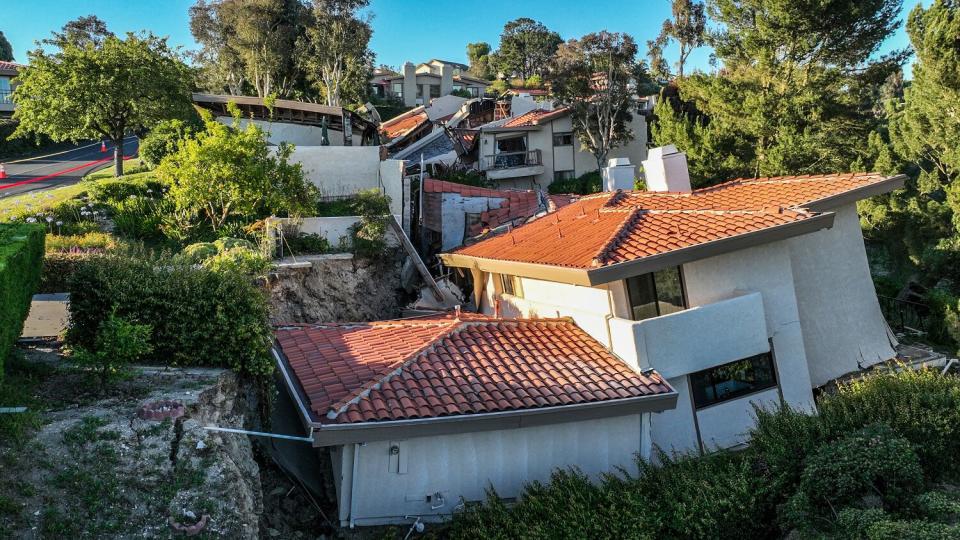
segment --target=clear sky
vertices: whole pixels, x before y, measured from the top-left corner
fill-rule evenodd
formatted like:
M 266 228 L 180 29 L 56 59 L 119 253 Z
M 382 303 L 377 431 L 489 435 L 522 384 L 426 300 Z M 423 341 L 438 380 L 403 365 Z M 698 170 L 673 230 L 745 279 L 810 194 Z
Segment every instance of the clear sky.
M 418 62 L 433 58 L 466 62 L 465 45 L 470 42 L 486 41 L 496 48 L 504 22 L 524 16 L 539 20 L 566 39 L 603 29 L 630 33 L 638 40 L 642 52 L 646 50 L 645 42 L 656 36 L 663 21 L 670 13 L 669 0 L 548 0 L 542 3 L 519 0 L 446 1 L 438 0 L 372 0 L 370 10 L 373 14 L 374 33 L 371 45 L 377 56 L 377 62 L 397 66 L 408 60 Z M 0 28 L 13 45 L 16 60 L 23 62 L 34 41 L 47 37 L 66 22 L 79 16 L 94 14 L 106 21 L 111 30 L 118 33 L 148 29 L 159 35 L 169 36 L 171 43 L 190 49 L 197 47 L 189 31 L 188 9 L 195 0 L 0 0 Z M 904 47 L 909 43 L 902 28 L 885 42 L 881 52 Z M 691 60 L 694 67 L 708 69 L 709 49 L 704 48 L 695 52 Z M 916 4 L 916 0 L 905 0 L 904 15 Z M 673 61 L 672 51 L 667 51 Z

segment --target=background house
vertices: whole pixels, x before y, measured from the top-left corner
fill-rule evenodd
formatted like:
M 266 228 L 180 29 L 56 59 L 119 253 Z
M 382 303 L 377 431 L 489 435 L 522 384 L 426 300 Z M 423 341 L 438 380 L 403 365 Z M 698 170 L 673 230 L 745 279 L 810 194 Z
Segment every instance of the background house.
M 471 97 L 481 97 L 491 82 L 467 74 L 468 66 L 458 63 L 432 59 L 416 66 L 411 62 L 405 63 L 400 74 L 392 74 L 384 71 L 376 72 L 370 82 L 374 94 L 383 97 L 399 98 L 408 107 L 427 104 L 431 99 L 448 95 L 455 91 L 461 90 L 469 93 Z
M 19 68 L 24 67 L 12 62 L 0 61 L 0 117 L 11 116 L 14 109 L 14 105 L 12 97 L 14 86 L 12 80 L 17 76 Z
M 635 368 L 655 368 L 680 393 L 677 408 L 652 416 L 652 442 L 668 450 L 705 450 L 742 444 L 753 421 L 753 405 L 770 406 L 782 400 L 795 407 L 813 407 L 812 389 L 844 374 L 894 357 L 894 341 L 882 316 L 870 275 L 855 206 L 856 200 L 896 189 L 905 178 L 856 174 L 738 180 L 695 191 L 673 161 L 685 159 L 680 153 L 656 152 L 661 163 L 644 163 L 651 192 L 608 192 L 587 197 L 506 233 L 440 256 L 446 265 L 470 270 L 475 298 L 481 312 L 517 316 L 567 316 Z M 665 177 L 651 176 L 659 170 L 672 173 Z

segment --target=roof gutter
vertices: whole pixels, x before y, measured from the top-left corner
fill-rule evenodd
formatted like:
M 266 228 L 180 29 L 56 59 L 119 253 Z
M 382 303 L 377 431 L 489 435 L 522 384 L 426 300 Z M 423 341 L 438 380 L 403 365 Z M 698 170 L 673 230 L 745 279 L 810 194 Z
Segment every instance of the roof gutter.
M 908 176 L 902 174 L 898 174 L 887 178 L 883 180 L 853 189 L 842 193 L 816 200 L 804 205 L 800 206 L 809 210 L 819 212 L 833 210 L 844 205 L 854 203 L 860 200 L 888 193 L 894 190 L 902 188 Z
M 439 254 L 446 266 L 468 268 L 486 272 L 506 274 L 584 286 L 595 286 L 662 269 L 718 255 L 813 232 L 832 227 L 835 214 L 827 212 L 806 219 L 695 245 L 635 260 L 589 269 L 483 258 L 457 253 Z
M 325 425 L 313 422 L 314 447 L 320 447 L 388 440 L 522 428 L 571 422 L 595 420 L 615 416 L 664 411 L 675 408 L 678 397 L 677 392 L 671 388 L 670 392 L 646 396 L 577 404 L 487 413 L 470 414 L 418 419 Z
M 314 437 L 314 431 L 317 424 L 305 404 L 306 400 L 301 387 L 292 376 L 289 368 L 288 361 L 282 351 L 278 346 L 274 345 L 270 350 L 276 362 L 281 377 L 288 392 L 295 403 L 298 410 L 301 421 L 308 432 L 306 437 Z

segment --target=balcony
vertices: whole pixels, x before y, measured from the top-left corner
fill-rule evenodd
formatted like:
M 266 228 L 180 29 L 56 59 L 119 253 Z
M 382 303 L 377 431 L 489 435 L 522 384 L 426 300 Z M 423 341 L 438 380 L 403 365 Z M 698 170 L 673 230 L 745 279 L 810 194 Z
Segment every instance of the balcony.
M 615 318 L 610 321 L 611 338 L 613 351 L 630 364 L 641 367 L 652 367 L 667 378 L 677 377 L 769 351 L 769 344 L 762 295 L 758 292 L 750 292 L 716 302 L 653 318 L 637 321 Z
M 541 150 L 532 150 L 513 152 L 504 152 L 494 155 L 483 156 L 481 164 L 482 170 L 486 171 L 488 178 L 495 180 L 539 175 L 545 171 L 542 162 Z
M 0 112 L 12 112 L 14 109 L 14 103 L 12 99 L 13 91 L 11 90 L 0 90 Z

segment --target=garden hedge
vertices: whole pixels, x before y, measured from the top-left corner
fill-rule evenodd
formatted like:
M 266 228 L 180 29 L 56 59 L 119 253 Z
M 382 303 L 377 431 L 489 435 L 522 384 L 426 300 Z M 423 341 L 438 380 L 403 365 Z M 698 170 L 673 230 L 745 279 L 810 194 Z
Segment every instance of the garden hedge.
M 67 333 L 67 341 L 75 347 L 95 350 L 99 327 L 112 313 L 133 323 L 152 325 L 150 342 L 154 351 L 143 360 L 150 363 L 183 366 L 224 366 L 245 374 L 264 375 L 272 372 L 273 365 L 268 354 L 272 333 L 268 318 L 268 307 L 265 295 L 247 276 L 231 271 L 216 271 L 195 267 L 172 258 L 144 258 L 124 256 L 102 255 L 76 267 L 69 283 L 71 325 Z
M 39 284 L 41 275 L 44 250 L 44 229 L 41 225 L 25 224 L 0 224 L 0 379 L 2 379 L 4 360 L 21 334 L 30 307 L 31 299 Z

